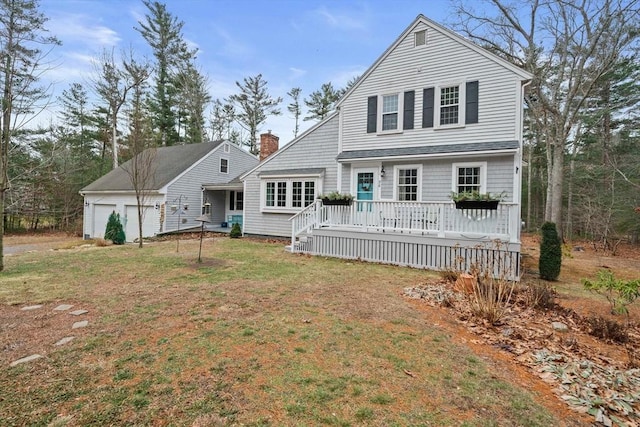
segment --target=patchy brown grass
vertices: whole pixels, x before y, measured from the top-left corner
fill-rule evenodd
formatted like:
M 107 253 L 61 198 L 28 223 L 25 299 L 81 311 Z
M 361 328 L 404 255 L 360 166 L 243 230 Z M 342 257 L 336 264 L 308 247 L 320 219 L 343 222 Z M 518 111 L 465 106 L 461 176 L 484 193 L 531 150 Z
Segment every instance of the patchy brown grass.
M 68 425 L 323 425 L 577 425 L 551 397 L 549 387 L 501 357 L 451 329 L 441 310 L 421 307 L 401 296 L 403 288 L 421 283 L 431 274 L 419 270 L 288 254 L 281 243 L 218 238 L 204 240 L 202 263 L 197 263 L 198 241 L 183 241 L 177 254 L 175 242 L 157 242 L 140 249 L 134 246 L 82 247 L 67 250 L 31 252 L 8 257 L 0 281 L 0 412 L 9 425 L 45 424 Z M 89 320 L 89 328 L 70 331 L 75 317 L 52 311 L 60 302 L 89 310 L 82 318 Z M 37 361 L 9 368 L 10 361 L 36 352 L 46 357 Z M 66 346 L 54 347 L 52 343 L 69 334 L 77 337 Z M 20 307 L 40 303 L 45 306 L 35 311 L 21 311 Z

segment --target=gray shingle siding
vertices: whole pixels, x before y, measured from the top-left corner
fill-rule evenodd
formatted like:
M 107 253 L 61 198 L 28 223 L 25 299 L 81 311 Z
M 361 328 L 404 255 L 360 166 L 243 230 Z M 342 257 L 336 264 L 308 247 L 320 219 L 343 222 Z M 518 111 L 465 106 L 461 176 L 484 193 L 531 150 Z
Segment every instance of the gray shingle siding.
M 323 192 L 329 192 L 337 189 L 337 166 L 336 157 L 338 153 L 338 133 L 339 123 L 338 116 L 335 115 L 296 141 L 292 142 L 292 146 L 284 148 L 245 177 L 245 190 L 246 194 L 244 206 L 244 232 L 250 234 L 290 237 L 291 233 L 291 225 L 289 218 L 294 214 L 290 213 L 261 213 L 261 180 L 260 176 L 286 173 L 287 170 L 292 176 L 296 173 L 309 173 L 309 169 L 317 172 L 324 170 L 323 187 Z

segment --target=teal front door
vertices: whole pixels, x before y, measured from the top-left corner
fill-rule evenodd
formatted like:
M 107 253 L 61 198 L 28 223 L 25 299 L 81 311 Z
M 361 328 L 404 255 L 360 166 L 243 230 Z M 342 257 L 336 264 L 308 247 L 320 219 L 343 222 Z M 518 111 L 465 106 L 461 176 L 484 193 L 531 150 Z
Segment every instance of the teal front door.
M 358 172 L 357 177 L 356 198 L 358 202 L 365 201 L 372 201 L 374 198 L 374 172 Z M 357 206 L 358 211 L 363 211 L 365 208 L 368 212 L 372 210 L 372 203 L 358 203 Z

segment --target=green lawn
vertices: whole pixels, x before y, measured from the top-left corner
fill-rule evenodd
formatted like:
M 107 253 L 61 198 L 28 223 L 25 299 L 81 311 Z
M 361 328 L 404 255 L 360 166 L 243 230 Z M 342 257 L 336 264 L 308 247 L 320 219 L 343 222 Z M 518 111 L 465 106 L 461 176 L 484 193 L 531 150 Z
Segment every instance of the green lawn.
M 559 421 L 534 401 L 531 395 L 489 371 L 484 361 L 427 322 L 423 314 L 401 296 L 403 288 L 425 282 L 428 272 L 404 268 L 293 255 L 284 251 L 283 244 L 247 240 L 217 239 L 203 242 L 203 264 L 196 264 L 198 241 L 182 241 L 177 254 L 175 242 L 152 243 L 141 249 L 130 245 L 22 254 L 5 258 L 5 271 L 0 274 L 0 301 L 3 319 L 35 319 L 39 312 L 20 312 L 19 307 L 40 303 L 48 317 L 32 322 L 39 339 L 11 334 L 11 327 L 2 326 L 0 365 L 0 425 L 196 425 L 298 426 L 303 425 L 392 425 L 539 426 L 557 425 Z M 66 334 L 65 313 L 52 315 L 52 308 L 61 302 L 88 309 L 89 328 L 74 331 L 78 338 L 58 348 L 51 344 Z M 46 356 L 38 361 L 9 368 L 11 360 L 37 352 Z M 7 350 L 18 345 L 22 353 Z M 50 327 L 50 337 L 41 333 Z

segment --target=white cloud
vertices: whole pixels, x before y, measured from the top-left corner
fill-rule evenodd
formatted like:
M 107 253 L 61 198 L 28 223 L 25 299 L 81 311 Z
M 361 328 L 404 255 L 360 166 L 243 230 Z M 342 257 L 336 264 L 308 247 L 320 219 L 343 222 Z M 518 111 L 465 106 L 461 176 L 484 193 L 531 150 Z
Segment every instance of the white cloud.
M 90 16 L 82 14 L 60 13 L 52 17 L 48 23 L 48 27 L 51 33 L 56 35 L 63 43 L 63 45 L 83 45 L 95 50 L 99 50 L 105 47 L 115 46 L 122 40 L 116 31 L 106 26 L 98 24 L 90 24 L 94 20 Z
M 296 80 L 306 75 L 307 74 L 307 70 L 305 70 L 293 67 L 289 67 L 290 74 L 289 79 L 292 80 Z
M 231 34 L 224 29 L 218 27 L 215 31 L 220 39 L 221 39 L 220 48 L 218 51 L 221 54 L 233 58 L 243 58 L 251 56 L 251 48 L 238 40 L 232 37 Z
M 364 20 L 358 19 L 363 15 L 359 12 L 358 18 L 352 17 L 346 14 L 334 13 L 330 12 L 325 6 L 313 11 L 324 20 L 329 26 L 343 30 L 366 30 L 367 26 Z

